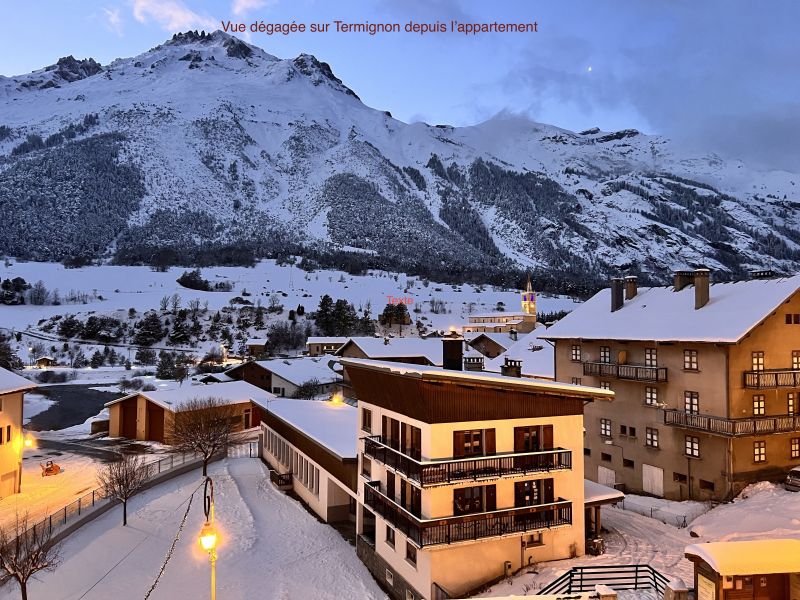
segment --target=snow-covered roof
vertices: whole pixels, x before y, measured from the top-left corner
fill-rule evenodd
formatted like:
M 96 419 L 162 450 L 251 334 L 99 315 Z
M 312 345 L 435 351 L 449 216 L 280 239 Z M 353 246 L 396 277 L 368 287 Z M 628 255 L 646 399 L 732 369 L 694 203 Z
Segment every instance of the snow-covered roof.
M 341 378 L 332 368 L 338 361 L 337 357 L 328 355 L 317 357 L 301 357 L 289 359 L 275 359 L 255 362 L 260 366 L 288 382 L 298 386 L 311 380 L 315 379 L 324 384 L 337 381 Z
M 515 343 L 514 341 L 507 332 L 466 332 L 462 335 L 471 345 L 474 341 L 483 336 L 493 341 L 505 349 L 510 348 Z
M 36 384 L 6 369 L 0 368 L 0 394 L 6 394 L 36 388 Z
M 365 337 L 351 337 L 348 343 L 352 343 L 359 347 L 371 359 L 392 358 L 424 357 L 434 365 L 443 365 L 443 350 L 441 338 L 387 338 Z M 347 344 L 336 352 L 339 356 Z
M 539 324 L 535 330 L 527 334 L 522 335 L 503 353 L 485 363 L 486 371 L 500 372 L 501 367 L 504 363 L 506 357 L 521 361 L 522 375 L 526 377 L 537 377 L 553 379 L 555 375 L 555 365 L 554 348 L 550 343 L 539 337 L 550 330 Z
M 606 400 L 610 401 L 614 399 L 614 392 L 594 387 L 570 384 L 531 378 L 506 376 L 500 374 L 483 371 L 462 371 L 442 368 L 437 366 L 421 365 L 364 359 L 342 358 L 341 362 L 346 368 L 351 365 L 390 372 L 398 374 L 415 376 L 420 378 L 441 380 L 446 379 L 466 381 L 471 383 L 480 382 L 491 383 L 523 388 L 544 393 L 571 394 L 589 397 L 599 400 Z
M 634 299 L 625 301 L 621 309 L 611 312 L 610 289 L 604 289 L 553 325 L 541 337 L 552 339 L 584 339 L 685 341 L 735 343 L 800 289 L 800 274 L 789 278 L 771 279 L 759 279 L 711 285 L 708 304 L 695 310 L 695 290 L 692 284 L 677 292 L 671 287 L 640 288 Z
M 528 313 L 522 312 L 515 312 L 495 311 L 497 312 L 481 313 L 467 315 L 471 318 L 481 319 L 490 318 L 510 317 L 514 317 L 523 318 L 527 316 L 533 316 Z
M 130 398 L 141 395 L 151 402 L 167 410 L 174 412 L 187 402 L 212 397 L 220 399 L 224 404 L 239 404 L 253 401 L 263 407 L 276 396 L 271 393 L 244 381 L 231 381 L 233 382 L 216 383 L 201 385 L 186 384 L 175 389 L 159 391 L 139 391 L 122 397 L 105 404 L 106 407 Z
M 492 327 L 494 326 L 499 327 L 505 325 L 517 325 L 523 322 L 523 318 L 515 318 L 511 319 L 508 319 L 501 322 L 485 321 L 477 321 L 465 323 L 461 324 L 461 328 L 476 327 Z
M 296 429 L 304 433 L 342 458 L 353 458 L 357 456 L 358 434 L 357 430 L 358 412 L 357 408 L 342 402 L 284 399 L 277 399 L 268 403 L 267 410 Z
M 351 338 L 339 336 L 309 336 L 307 340 L 307 345 L 312 344 L 337 344 L 341 345 L 347 342 Z
M 584 504 L 588 506 L 614 503 L 623 500 L 625 496 L 622 492 L 611 487 L 586 479 L 584 479 Z
M 248 346 L 254 345 L 257 346 L 262 346 L 267 344 L 268 340 L 267 338 L 250 338 L 246 340 L 245 345 Z
M 209 380 L 213 380 L 217 382 L 230 382 L 235 380 L 226 373 L 222 372 L 216 373 L 208 373 L 196 375 L 192 377 L 193 380 L 200 381 Z
M 685 550 L 686 556 L 694 556 L 703 560 L 720 575 L 759 575 L 800 572 L 800 539 L 761 539 L 748 541 L 713 542 L 689 545 Z

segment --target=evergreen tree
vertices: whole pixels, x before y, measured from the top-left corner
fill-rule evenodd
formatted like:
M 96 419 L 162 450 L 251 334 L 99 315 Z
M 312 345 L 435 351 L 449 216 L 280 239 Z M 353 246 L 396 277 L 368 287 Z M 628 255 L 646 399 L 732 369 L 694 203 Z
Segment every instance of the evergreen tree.
M 351 335 L 357 322 L 357 315 L 354 306 L 344 299 L 337 299 L 333 308 L 331 319 L 331 332 L 326 335 L 347 336 Z
M 329 295 L 325 294 L 321 299 L 315 316 L 315 320 L 317 327 L 323 335 L 329 336 L 332 335 L 333 307 L 333 300 Z
M 141 346 L 150 346 L 159 341 L 164 337 L 164 332 L 161 321 L 157 313 L 153 312 L 148 312 L 138 325 L 138 330 L 134 337 L 134 344 Z
M 136 362 L 143 365 L 151 365 L 155 364 L 156 360 L 156 354 L 154 350 L 147 348 L 139 347 L 136 352 L 135 357 Z
M 20 360 L 13 351 L 9 343 L 8 338 L 1 334 L 0 335 L 0 368 L 11 370 L 21 367 Z
M 168 338 L 170 343 L 174 345 L 179 345 L 188 343 L 190 339 L 189 331 L 186 323 L 187 311 L 184 309 L 180 309 L 174 319 L 172 331 L 170 333 Z
M 104 358 L 103 354 L 99 351 L 95 351 L 90 360 L 89 364 L 91 368 L 97 368 L 101 367 L 104 363 Z
M 173 379 L 175 376 L 175 372 L 176 368 L 174 355 L 171 352 L 161 351 L 159 355 L 159 360 L 155 374 L 158 379 Z

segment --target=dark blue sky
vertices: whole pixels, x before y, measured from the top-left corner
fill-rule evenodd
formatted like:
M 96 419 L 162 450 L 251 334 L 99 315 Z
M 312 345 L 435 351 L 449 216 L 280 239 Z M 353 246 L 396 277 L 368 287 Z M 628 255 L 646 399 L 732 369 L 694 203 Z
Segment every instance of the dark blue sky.
M 628 127 L 668 135 L 698 149 L 715 151 L 772 167 L 800 170 L 800 1 L 784 0 L 761 2 L 738 0 L 527 0 L 464 1 L 452 0 L 375 0 L 371 1 L 273 0 L 42 0 L 4 5 L 5 33 L 0 40 L 0 75 L 20 74 L 53 63 L 60 55 L 91 56 L 105 64 L 117 57 L 135 55 L 161 42 L 177 30 L 220 28 L 220 20 L 280 22 L 362 22 L 537 21 L 540 32 L 533 34 L 488 34 L 466 37 L 455 34 L 296 34 L 288 36 L 250 35 L 249 41 L 282 58 L 308 52 L 331 64 L 334 72 L 370 106 L 391 111 L 396 118 L 459 125 L 477 123 L 501 111 L 524 113 L 533 119 L 577 130 L 597 125 L 609 131 Z

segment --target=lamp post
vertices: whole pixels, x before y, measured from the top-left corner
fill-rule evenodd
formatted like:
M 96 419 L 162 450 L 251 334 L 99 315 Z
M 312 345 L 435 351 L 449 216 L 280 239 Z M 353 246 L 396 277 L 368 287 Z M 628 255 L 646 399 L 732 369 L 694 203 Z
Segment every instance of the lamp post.
M 18 460 L 17 493 L 21 492 L 22 472 L 23 464 L 22 466 L 23 453 L 24 449 L 33 447 L 33 439 L 30 435 L 24 436 L 20 430 L 19 435 L 16 436 L 12 445 L 17 454 Z
M 206 521 L 201 530 L 199 540 L 202 548 L 209 554 L 211 570 L 211 600 L 215 600 L 216 596 L 216 574 L 215 574 L 217 554 L 216 553 L 217 537 L 217 532 L 215 528 L 214 515 L 213 482 L 210 477 L 206 477 L 204 488 L 204 510 Z

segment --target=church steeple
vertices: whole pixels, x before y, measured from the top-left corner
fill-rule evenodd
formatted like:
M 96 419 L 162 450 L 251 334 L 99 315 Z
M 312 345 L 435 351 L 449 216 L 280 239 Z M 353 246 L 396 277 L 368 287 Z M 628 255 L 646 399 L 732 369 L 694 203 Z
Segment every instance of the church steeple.
M 521 295 L 522 300 L 521 304 L 523 312 L 536 316 L 536 295 L 533 289 L 530 277 L 530 274 L 527 279 L 527 283 L 526 290 Z

